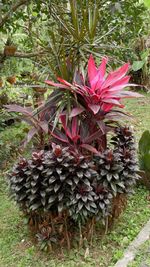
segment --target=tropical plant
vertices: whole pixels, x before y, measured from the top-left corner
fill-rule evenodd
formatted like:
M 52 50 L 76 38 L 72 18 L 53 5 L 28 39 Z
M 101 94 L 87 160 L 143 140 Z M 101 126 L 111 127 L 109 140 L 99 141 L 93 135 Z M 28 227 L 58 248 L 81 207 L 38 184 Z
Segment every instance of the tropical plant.
M 49 74 L 54 77 L 56 73 L 65 79 L 69 80 L 71 70 L 81 63 L 85 62 L 88 55 L 92 52 L 98 57 L 101 58 L 103 54 L 108 54 L 112 61 L 112 65 L 117 64 L 130 58 L 136 58 L 136 53 L 133 52 L 134 40 L 137 36 L 141 36 L 147 30 L 145 26 L 148 18 L 148 12 L 143 3 L 137 0 L 117 1 L 118 0 L 110 1 L 83 1 L 75 0 L 77 1 L 68 0 L 60 2 L 55 0 L 46 2 L 42 0 L 36 1 L 25 1 L 21 0 L 14 4 L 10 0 L 2 5 L 1 10 L 2 16 L 0 20 L 0 25 L 3 31 L 2 44 L 3 49 L 8 38 L 12 38 L 12 41 L 17 41 L 18 52 L 15 53 L 15 57 L 23 58 L 25 65 L 26 57 L 30 58 L 32 63 L 37 66 L 41 73 Z M 0 53 L 2 64 L 10 58 Z M 66 69 L 69 64 L 69 71 Z
M 78 69 L 75 73 L 72 83 L 61 78 L 58 79 L 60 83 L 55 83 L 51 81 L 46 81 L 46 83 L 54 87 L 53 91 L 45 104 L 32 113 L 25 109 L 16 105 L 6 106 L 11 111 L 17 111 L 23 113 L 28 121 L 32 124 L 37 134 L 39 130 L 43 137 L 45 129 L 40 125 L 44 121 L 47 130 L 49 143 L 48 142 L 49 152 L 45 149 L 44 142 L 42 148 L 32 153 L 32 158 L 28 160 L 22 159 L 14 167 L 9 176 L 10 189 L 21 208 L 27 216 L 29 216 L 30 225 L 36 226 L 36 232 L 39 240 L 57 243 L 67 244 L 70 249 L 70 237 L 74 237 L 78 226 L 79 228 L 80 236 L 87 238 L 92 235 L 96 220 L 107 220 L 112 213 L 113 200 L 119 194 L 130 194 L 137 179 L 136 171 L 137 171 L 133 133 L 128 127 L 121 128 L 121 124 L 120 119 L 126 117 L 126 114 L 118 109 L 124 107 L 120 100 L 127 97 L 142 97 L 138 94 L 133 92 L 123 90 L 125 87 L 134 85 L 129 83 L 129 78 L 126 74 L 129 68 L 129 64 L 125 64 L 120 68 L 106 75 L 106 67 L 107 59 L 103 57 L 101 65 L 97 68 L 91 55 L 88 62 L 87 73 Z M 112 149 L 109 148 L 108 135 L 109 131 L 113 132 Z M 89 231 L 89 235 L 85 234 Z
M 46 81 L 46 83 L 54 87 L 59 88 L 54 91 L 45 105 L 44 110 L 53 107 L 55 102 L 57 114 L 54 127 L 57 123 L 57 119 L 60 118 L 63 129 L 61 134 L 60 129 L 52 128 L 52 135 L 54 136 L 63 142 L 66 142 L 66 135 L 71 139 L 75 138 L 75 143 L 79 144 L 80 143 L 82 147 L 86 142 L 90 145 L 96 141 L 96 149 L 101 151 L 106 148 L 106 133 L 114 128 L 118 123 L 119 119 L 121 120 L 127 114 L 115 108 L 118 107 L 122 108 L 124 107 L 120 100 L 124 98 L 136 97 L 140 97 L 142 96 L 134 92 L 121 90 L 128 86 L 135 86 L 128 83 L 131 76 L 125 76 L 129 68 L 129 64 L 126 64 L 122 67 L 106 76 L 105 74 L 107 58 L 103 58 L 101 65 L 97 68 L 96 68 L 93 57 L 91 55 L 88 64 L 88 69 L 87 73 L 83 72 L 76 72 L 72 84 L 60 78 L 57 79 L 62 83 L 54 83 L 50 81 Z M 71 120 L 72 122 L 72 127 L 73 133 L 71 133 L 71 129 L 67 128 L 67 123 Z M 63 133 L 65 130 L 65 137 L 63 140 Z M 63 95 L 65 96 L 63 101 L 61 101 Z M 78 125 L 80 120 L 80 126 Z

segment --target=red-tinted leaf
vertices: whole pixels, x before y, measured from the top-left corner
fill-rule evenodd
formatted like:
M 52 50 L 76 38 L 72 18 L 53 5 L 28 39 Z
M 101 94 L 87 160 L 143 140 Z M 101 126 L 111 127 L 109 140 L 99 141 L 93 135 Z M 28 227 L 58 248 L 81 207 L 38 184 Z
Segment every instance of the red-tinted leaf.
M 105 134 L 106 132 L 106 128 L 105 123 L 101 120 L 99 121 L 97 121 L 97 123 L 102 133 Z
M 111 110 L 114 105 L 115 104 L 104 103 L 101 105 L 101 109 L 106 112 L 109 112 Z
M 115 95 L 117 96 L 115 97 L 121 96 L 121 98 L 134 98 L 139 97 L 137 98 L 141 97 L 139 98 L 143 97 L 144 97 L 144 96 L 138 93 L 129 91 L 122 91 L 122 93 L 121 91 L 119 95 L 119 93 Z
M 45 80 L 45 84 L 46 82 L 49 86 L 50 85 L 54 87 L 61 88 L 67 88 L 68 90 L 68 86 L 64 85 L 65 84 L 55 83 L 54 82 L 47 80 Z
M 82 113 L 85 109 L 82 107 L 76 107 L 78 108 L 73 108 L 69 117 L 71 118 L 76 116 Z
M 81 147 L 95 154 L 100 154 L 100 153 L 97 149 L 92 146 L 88 144 L 82 144 Z
M 124 77 L 128 70 L 130 65 L 131 64 L 127 63 L 125 64 L 117 70 L 109 74 L 102 86 L 102 89 L 107 88 L 105 87 L 111 86 L 119 80 L 120 80 Z
M 67 136 L 68 134 L 68 137 L 72 139 L 72 135 L 70 130 L 67 126 L 67 119 L 66 114 L 61 114 L 60 117 L 61 122 L 66 133 Z
M 21 148 L 25 148 L 26 146 L 31 140 L 34 136 L 34 135 L 38 133 L 37 129 L 35 128 L 31 128 L 33 129 L 30 129 L 27 135 L 27 138 L 22 141 L 21 144 Z
M 90 143 L 96 140 L 97 139 L 99 139 L 103 134 L 101 130 L 101 129 L 95 132 L 91 135 L 83 140 L 83 142 L 88 143 Z
M 85 139 L 89 134 L 88 123 L 87 121 L 84 121 L 80 122 L 80 135 L 81 141 Z
M 45 133 L 48 133 L 48 123 L 46 121 L 42 121 L 38 123 L 40 124 L 39 125 Z
M 124 77 L 121 79 L 120 79 L 113 84 L 113 86 L 111 86 L 112 89 L 117 86 L 121 85 L 125 85 L 126 84 L 127 85 L 130 79 L 130 76 L 126 76 Z M 110 90 L 111 90 L 111 89 L 110 88 Z
M 45 104 L 40 106 L 39 108 L 38 106 L 38 110 L 34 113 L 35 115 L 41 112 L 43 112 L 47 110 L 49 110 L 49 108 L 54 107 L 55 107 L 56 104 L 59 103 L 59 100 L 60 102 L 63 96 L 63 92 L 58 89 L 55 90 L 55 91 L 51 93 L 48 99 Z
M 73 81 L 74 79 L 74 83 L 77 83 L 79 85 L 84 85 L 84 79 L 82 74 L 80 73 L 78 72 L 80 71 L 76 71 L 74 77 Z
M 131 118 L 130 114 L 128 114 L 118 111 L 114 111 L 114 110 L 110 112 L 105 115 L 105 118 L 109 120 L 116 120 L 114 121 L 118 120 L 127 119 Z
M 72 122 L 72 138 L 75 138 L 78 134 L 78 122 L 77 117 L 73 117 Z
M 94 91 L 97 89 L 99 89 L 104 81 L 105 78 L 106 66 L 108 60 L 107 58 L 103 58 L 102 61 L 102 62 L 98 69 L 97 75 L 94 77 L 93 82 L 94 85 L 93 90 L 94 88 L 93 92 Z
M 27 108 L 14 104 L 12 105 L 7 105 L 3 106 L 6 107 L 9 112 L 18 112 L 23 114 L 27 116 L 33 116 L 32 112 L 32 108 Z
M 88 75 L 91 87 L 94 87 L 95 86 L 95 82 L 94 79 L 97 74 L 98 70 L 97 72 L 97 68 L 96 68 L 94 59 L 92 55 L 91 54 L 88 62 Z
M 110 88 L 112 89 L 107 90 L 109 89 L 104 90 L 104 94 L 103 92 L 102 97 L 103 97 L 107 98 L 108 96 L 108 98 L 114 96 L 115 98 L 116 94 L 120 93 L 118 94 L 122 94 L 123 91 L 121 91 L 122 89 L 130 86 L 138 86 L 134 84 L 122 84 L 124 85 L 120 85 Z M 130 91 L 125 91 L 128 92 Z
M 121 104 L 118 100 L 114 99 L 103 99 L 103 102 L 112 104 L 118 106 L 122 108 L 125 106 Z
M 60 77 L 58 77 L 57 80 L 62 83 L 66 85 L 64 86 L 71 87 L 72 87 L 72 84 L 71 84 L 65 80 Z
M 64 134 L 59 130 L 55 128 L 56 129 L 52 132 L 51 133 L 52 136 L 57 139 L 63 142 L 68 143 L 69 143 L 67 136 Z
M 32 128 L 32 130 L 31 128 L 27 135 L 27 143 L 30 142 L 34 135 L 38 133 L 37 129 L 36 128 Z
M 94 114 L 97 114 L 100 109 L 100 107 L 101 106 L 97 105 L 88 104 L 88 107 L 92 110 Z

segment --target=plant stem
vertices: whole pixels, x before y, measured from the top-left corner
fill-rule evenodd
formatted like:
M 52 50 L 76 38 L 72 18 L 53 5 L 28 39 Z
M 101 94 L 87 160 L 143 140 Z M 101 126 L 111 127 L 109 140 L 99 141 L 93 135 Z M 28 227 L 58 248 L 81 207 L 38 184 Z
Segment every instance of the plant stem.
M 83 238 L 82 233 L 81 224 L 79 220 L 79 250 L 81 248 L 83 243 Z
M 70 244 L 70 240 L 68 232 L 67 222 L 66 215 L 64 219 L 65 225 L 65 232 L 66 234 L 67 246 L 70 251 L 71 245 Z

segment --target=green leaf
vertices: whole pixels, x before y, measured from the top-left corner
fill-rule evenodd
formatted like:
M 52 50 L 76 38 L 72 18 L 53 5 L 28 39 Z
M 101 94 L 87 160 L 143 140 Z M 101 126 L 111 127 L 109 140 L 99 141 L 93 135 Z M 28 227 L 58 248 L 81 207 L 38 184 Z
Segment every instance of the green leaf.
M 139 153 L 142 154 L 148 153 L 150 150 L 150 133 L 147 129 L 146 132 L 145 130 L 141 137 L 139 141 Z
M 132 70 L 134 71 L 138 71 L 138 70 L 142 69 L 143 65 L 144 65 L 145 61 L 134 61 L 132 65 Z
M 144 5 L 148 8 L 150 8 L 150 0 L 144 0 Z
M 143 158 L 144 164 L 144 168 L 146 171 L 150 171 L 150 154 L 145 154 Z
M 140 55 L 141 55 L 142 62 L 143 61 L 145 61 L 146 62 L 148 58 L 149 54 L 149 49 L 142 51 Z

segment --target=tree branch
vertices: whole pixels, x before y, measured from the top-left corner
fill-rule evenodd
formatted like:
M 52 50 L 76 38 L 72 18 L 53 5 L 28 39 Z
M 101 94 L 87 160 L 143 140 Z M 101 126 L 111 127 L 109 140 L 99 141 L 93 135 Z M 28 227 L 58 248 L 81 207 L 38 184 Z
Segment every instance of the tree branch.
M 1 28 L 12 15 L 12 13 L 16 11 L 19 7 L 30 2 L 30 0 L 21 0 L 19 1 L 13 5 L 12 6 L 8 12 L 4 15 L 2 19 L 0 19 L 0 26 Z

